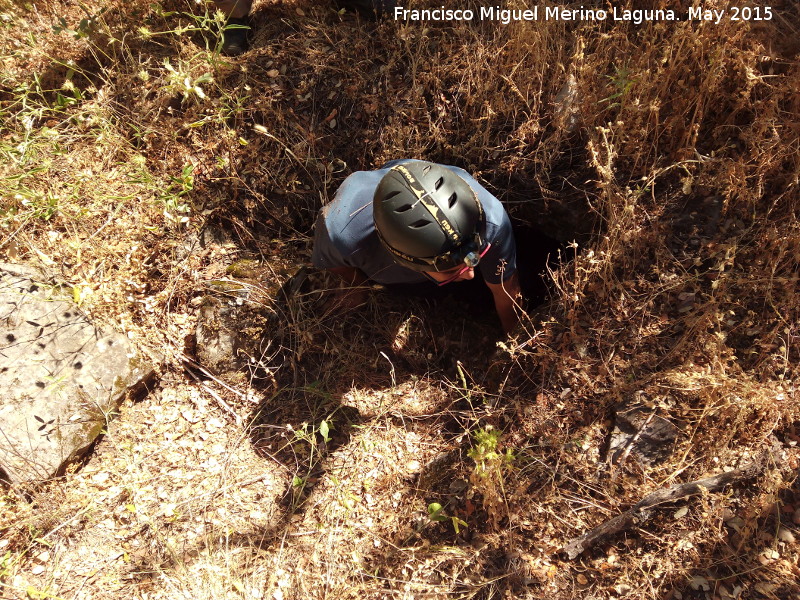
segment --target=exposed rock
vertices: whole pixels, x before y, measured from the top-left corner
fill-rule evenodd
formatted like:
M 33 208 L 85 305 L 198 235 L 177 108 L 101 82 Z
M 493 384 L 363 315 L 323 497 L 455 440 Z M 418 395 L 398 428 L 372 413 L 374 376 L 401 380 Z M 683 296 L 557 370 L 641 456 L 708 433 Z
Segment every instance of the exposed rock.
M 128 392 L 152 375 L 153 369 L 137 356 L 124 336 L 105 331 L 93 325 L 57 287 L 43 282 L 44 278 L 29 268 L 0 264 L 0 469 L 2 478 L 13 483 L 42 481 L 53 477 L 69 462 L 80 456 L 95 440 Z
M 620 402 L 614 407 L 615 421 L 609 444 L 608 452 L 613 463 L 618 463 L 628 456 L 632 457 L 644 466 L 652 466 L 666 460 L 672 453 L 681 430 L 670 419 L 665 408 L 649 400 L 644 393 L 640 392 L 633 397 Z
M 567 133 L 572 133 L 576 130 L 579 123 L 578 99 L 578 90 L 577 81 L 574 74 L 569 74 L 563 86 L 554 99 L 554 122 Z
M 247 380 L 262 378 L 272 381 L 272 375 L 281 365 L 283 361 L 279 354 L 276 342 L 285 334 L 285 326 L 290 320 L 291 310 L 287 310 L 289 300 L 297 294 L 308 278 L 305 268 L 286 280 L 282 286 L 275 284 L 265 285 L 262 270 L 257 265 L 239 261 L 227 269 L 230 275 L 244 275 L 243 279 L 212 282 L 211 288 L 213 292 L 202 298 L 195 338 L 195 356 L 200 364 L 214 374 L 233 384 L 243 383 Z M 250 279 L 251 273 L 258 273 L 258 277 Z
M 235 375 L 245 371 L 250 363 L 254 364 L 264 357 L 264 351 L 269 349 L 261 347 L 262 333 L 269 323 L 269 319 L 260 313 L 256 307 L 246 302 L 237 302 L 237 298 L 207 295 L 203 299 L 196 331 L 196 356 L 199 363 L 213 373 L 230 380 L 232 378 L 238 381 L 244 375 Z

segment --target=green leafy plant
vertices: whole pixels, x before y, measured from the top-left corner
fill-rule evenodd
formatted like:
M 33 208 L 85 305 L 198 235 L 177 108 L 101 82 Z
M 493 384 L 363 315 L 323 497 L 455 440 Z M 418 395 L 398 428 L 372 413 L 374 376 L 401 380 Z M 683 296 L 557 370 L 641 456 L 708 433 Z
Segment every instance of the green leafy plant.
M 428 505 L 428 515 L 430 520 L 436 522 L 441 522 L 450 520 L 456 534 L 459 534 L 461 529 L 468 527 L 467 523 L 458 517 L 452 515 L 448 516 L 443 512 L 443 508 L 441 504 L 435 502 Z
M 10 575 L 12 567 L 15 561 L 11 552 L 8 550 L 0 561 L 0 580 L 4 579 Z
M 106 11 L 107 7 L 102 8 L 95 14 L 90 13 L 84 6 L 79 3 L 80 8 L 84 11 L 85 17 L 80 20 L 74 28 L 70 26 L 66 19 L 62 16 L 58 18 L 58 25 L 53 25 L 53 32 L 57 34 L 66 33 L 71 35 L 76 39 L 87 38 L 94 32 L 97 26 L 98 20 Z
M 320 424 L 318 430 L 319 434 L 322 436 L 325 443 L 329 443 L 331 441 L 331 437 L 329 436 L 330 430 L 330 425 L 326 420 L 322 420 Z
M 193 165 L 187 164 L 183 168 L 179 177 L 171 177 L 171 182 L 165 191 L 161 194 L 160 199 L 164 204 L 164 216 L 169 220 L 174 222 L 183 224 L 189 221 L 188 213 L 190 212 L 190 206 L 184 197 L 194 189 Z
M 621 67 L 614 66 L 615 74 L 606 76 L 610 81 L 616 90 L 616 92 L 607 97 L 600 100 L 598 102 L 607 102 L 610 108 L 622 106 L 631 90 L 638 80 L 631 76 L 631 70 L 626 66 Z
M 501 516 L 501 510 L 505 503 L 505 480 L 509 473 L 515 457 L 513 452 L 509 447 L 503 453 L 500 449 L 501 432 L 488 426 L 474 432 L 474 446 L 468 451 L 468 455 L 476 463 L 469 478 L 473 488 L 482 495 L 484 508 L 496 526 Z

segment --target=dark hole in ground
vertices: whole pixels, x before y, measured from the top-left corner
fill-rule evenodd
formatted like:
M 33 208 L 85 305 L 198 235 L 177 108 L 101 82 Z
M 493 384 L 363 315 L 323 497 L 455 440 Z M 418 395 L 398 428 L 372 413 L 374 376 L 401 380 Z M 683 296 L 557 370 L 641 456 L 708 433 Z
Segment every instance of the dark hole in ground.
M 525 301 L 526 310 L 532 309 L 546 301 L 550 293 L 548 267 L 554 270 L 559 267 L 559 262 L 565 262 L 571 260 L 574 256 L 575 250 L 566 243 L 557 240 L 547 235 L 540 229 L 533 225 L 526 223 L 522 223 L 514 226 L 514 231 L 517 248 L 517 259 L 521 285 Z
M 562 262 L 574 257 L 574 250 L 568 245 L 548 236 L 533 225 L 523 223 L 513 227 L 517 251 L 517 269 L 524 298 L 524 309 L 529 310 L 543 303 L 548 297 L 550 289 L 547 268 L 557 269 L 560 255 Z M 494 301 L 490 290 L 485 284 L 480 272 L 476 269 L 474 279 L 450 284 L 437 288 L 427 284 L 407 286 L 399 286 L 391 291 L 400 295 L 417 296 L 426 296 L 436 301 L 446 298 L 453 298 L 463 302 L 465 312 L 477 319 L 491 319 L 494 313 Z
M 517 252 L 517 269 L 524 299 L 523 307 L 527 312 L 544 303 L 550 295 L 550 279 L 547 268 L 555 269 L 559 266 L 559 255 L 562 261 L 567 261 L 574 257 L 574 249 L 568 245 L 548 236 L 535 226 L 525 223 L 513 226 Z M 476 271 L 476 278 L 470 281 L 462 282 L 449 287 L 452 295 L 464 299 L 469 314 L 477 319 L 494 319 L 494 303 L 491 292 Z

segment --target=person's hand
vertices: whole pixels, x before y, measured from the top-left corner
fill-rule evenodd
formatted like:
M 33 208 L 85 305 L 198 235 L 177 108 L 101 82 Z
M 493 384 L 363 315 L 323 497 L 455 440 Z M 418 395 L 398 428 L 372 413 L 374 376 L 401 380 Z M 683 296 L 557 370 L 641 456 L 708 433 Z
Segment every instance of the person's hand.
M 327 315 L 339 313 L 347 313 L 365 304 L 368 298 L 368 289 L 361 287 L 349 287 L 345 288 L 340 288 L 332 292 L 330 297 L 326 300 L 323 306 L 323 314 Z

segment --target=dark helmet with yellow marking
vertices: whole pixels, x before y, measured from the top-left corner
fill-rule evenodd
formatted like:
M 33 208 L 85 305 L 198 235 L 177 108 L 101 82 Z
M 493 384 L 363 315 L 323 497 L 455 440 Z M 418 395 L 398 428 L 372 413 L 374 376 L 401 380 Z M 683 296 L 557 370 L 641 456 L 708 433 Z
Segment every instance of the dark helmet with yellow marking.
M 484 213 L 477 195 L 465 180 L 449 169 L 433 163 L 420 161 L 410 161 L 393 166 L 378 184 L 373 201 L 373 213 L 376 230 L 382 243 L 397 263 L 417 271 L 446 271 L 464 263 L 470 253 L 478 252 L 485 245 L 480 235 L 483 229 Z

